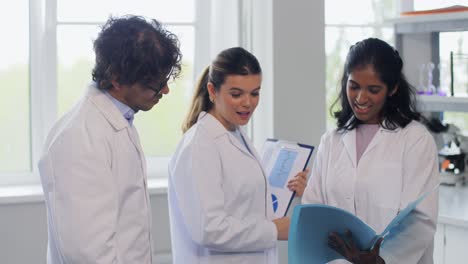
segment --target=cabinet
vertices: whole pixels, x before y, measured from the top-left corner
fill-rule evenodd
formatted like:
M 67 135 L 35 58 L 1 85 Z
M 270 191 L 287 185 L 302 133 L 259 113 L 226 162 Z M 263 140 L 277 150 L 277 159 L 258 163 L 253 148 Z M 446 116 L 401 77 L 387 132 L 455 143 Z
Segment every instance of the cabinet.
M 434 264 L 451 264 L 468 263 L 468 199 L 468 186 L 457 187 L 439 186 L 439 212 L 438 223 L 434 241 Z
M 468 12 L 454 12 L 450 13 L 427 15 L 418 15 L 398 18 L 390 21 L 394 24 L 396 47 L 403 59 L 405 65 L 404 70 L 406 76 L 411 84 L 418 85 L 419 81 L 419 68 L 422 63 L 432 62 L 436 65 L 440 63 L 439 52 L 439 32 L 464 31 L 468 31 Z M 450 111 L 457 112 L 468 112 L 468 98 L 461 98 L 434 96 L 419 96 L 423 111 L 438 112 Z M 440 76 L 437 67 L 433 73 L 433 82 L 436 87 L 440 82 Z
M 438 224 L 434 240 L 434 256 L 433 254 L 434 260 L 434 264 L 444 264 L 445 243 L 445 225 L 441 224 Z
M 464 263 L 468 258 L 468 253 L 467 249 L 468 241 L 468 228 L 465 228 L 453 225 L 447 224 L 438 224 L 434 244 L 434 264 L 455 264 Z

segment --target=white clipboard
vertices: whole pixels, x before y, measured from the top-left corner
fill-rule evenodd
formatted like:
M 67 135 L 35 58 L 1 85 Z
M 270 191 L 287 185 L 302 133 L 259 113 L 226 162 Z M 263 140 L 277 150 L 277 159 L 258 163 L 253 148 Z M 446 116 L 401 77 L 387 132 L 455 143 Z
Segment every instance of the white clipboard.
M 272 195 L 273 209 L 276 219 L 285 216 L 296 193 L 291 191 L 287 188 L 288 181 L 294 177 L 299 172 L 305 170 L 315 147 L 299 143 L 269 138 L 265 142 L 262 149 L 262 164 L 264 167 Z

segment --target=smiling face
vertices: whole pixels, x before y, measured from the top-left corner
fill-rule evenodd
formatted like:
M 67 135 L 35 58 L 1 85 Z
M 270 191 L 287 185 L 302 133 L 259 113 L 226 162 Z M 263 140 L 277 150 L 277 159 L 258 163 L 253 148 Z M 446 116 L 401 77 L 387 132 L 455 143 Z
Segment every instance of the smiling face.
M 348 77 L 346 89 L 347 97 L 349 103 L 356 118 L 363 122 L 365 124 L 378 124 L 381 120 L 381 113 L 386 101 L 386 99 L 389 94 L 389 90 L 386 84 L 382 82 L 379 76 L 372 66 L 367 65 L 363 67 L 358 67 L 351 71 Z M 395 89 L 392 92 L 392 94 L 397 90 Z
M 250 119 L 259 102 L 259 95 L 262 78 L 260 74 L 251 74 L 247 75 L 228 75 L 218 91 L 210 81 L 208 84 L 208 91 L 210 96 L 213 100 L 213 107 L 209 112 L 221 122 L 226 129 L 230 130 L 234 130 L 237 126 L 246 125 Z

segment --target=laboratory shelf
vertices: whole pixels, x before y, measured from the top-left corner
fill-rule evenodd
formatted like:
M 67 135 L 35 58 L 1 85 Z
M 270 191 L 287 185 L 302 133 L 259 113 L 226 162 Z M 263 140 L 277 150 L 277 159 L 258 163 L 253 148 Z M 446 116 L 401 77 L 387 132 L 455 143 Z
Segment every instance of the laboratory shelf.
M 406 33 L 438 32 L 455 31 L 464 31 L 468 30 L 468 11 L 462 12 L 456 12 L 437 14 L 419 15 L 405 16 L 385 21 L 394 24 L 395 33 L 399 34 Z
M 417 95 L 418 106 L 418 110 L 422 111 L 431 112 L 468 112 L 468 97 L 449 97 L 433 95 Z

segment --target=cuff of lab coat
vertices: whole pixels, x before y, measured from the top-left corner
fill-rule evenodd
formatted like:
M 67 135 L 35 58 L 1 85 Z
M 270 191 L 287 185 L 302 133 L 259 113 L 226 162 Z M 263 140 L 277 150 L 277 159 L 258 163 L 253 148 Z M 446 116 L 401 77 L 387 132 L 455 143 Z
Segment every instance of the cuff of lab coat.
M 278 232 L 276 226 L 273 222 L 269 221 L 268 221 L 266 225 L 266 233 L 271 235 L 267 237 L 267 243 L 271 243 L 271 247 L 277 246 L 276 245 L 276 244 L 278 236 Z
M 386 264 L 398 263 L 400 262 L 397 262 L 393 256 L 386 250 L 381 250 L 380 253 L 381 258 L 385 261 Z

